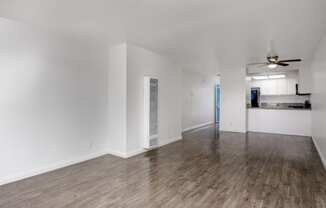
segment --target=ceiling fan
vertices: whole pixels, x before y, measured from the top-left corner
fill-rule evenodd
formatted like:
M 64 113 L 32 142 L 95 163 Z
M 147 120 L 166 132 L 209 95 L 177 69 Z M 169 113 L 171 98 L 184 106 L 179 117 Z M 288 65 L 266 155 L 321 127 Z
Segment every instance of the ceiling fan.
M 259 66 L 263 67 L 266 66 L 271 69 L 274 69 L 279 66 L 285 67 L 290 65 L 289 64 L 288 62 L 300 62 L 303 60 L 299 59 L 287 59 L 279 60 L 279 57 L 274 50 L 274 46 L 273 48 L 274 43 L 272 40 L 270 43 L 270 48 L 269 53 L 268 53 L 266 58 L 267 60 L 267 62 L 257 63 L 250 63 L 246 65 L 249 66 Z
M 266 66 L 271 69 L 273 69 L 277 67 L 278 66 L 283 66 L 281 67 L 289 66 L 289 63 L 287 62 L 300 62 L 303 60 L 299 59 L 291 59 L 279 60 L 279 56 L 278 55 L 274 55 L 270 56 L 269 55 L 265 58 L 267 58 L 267 62 L 257 63 L 249 63 L 248 66 L 262 66 L 260 67 Z

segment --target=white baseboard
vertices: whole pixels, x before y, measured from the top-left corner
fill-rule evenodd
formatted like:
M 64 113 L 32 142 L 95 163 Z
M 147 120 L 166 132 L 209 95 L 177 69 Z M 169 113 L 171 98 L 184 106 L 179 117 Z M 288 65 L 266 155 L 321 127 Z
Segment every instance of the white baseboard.
M 199 128 L 210 125 L 214 124 L 214 122 L 208 122 L 204 123 L 196 125 L 189 127 L 186 128 L 181 131 L 183 132 Z
M 125 154 L 125 158 L 129 158 L 143 153 L 147 151 L 149 150 L 147 150 L 142 148 L 142 149 L 135 150 L 127 153 Z
M 246 133 L 249 131 L 244 131 L 240 130 L 242 131 L 236 130 L 226 130 L 220 129 L 220 132 L 233 133 L 243 133 L 241 134 Z
M 179 136 L 171 140 L 169 140 L 165 142 L 159 143 L 159 147 L 160 147 L 173 143 L 182 139 L 182 136 Z
M 118 151 L 110 150 L 108 150 L 108 154 L 118 157 L 123 158 L 127 158 L 127 153 Z
M 69 166 L 84 162 L 101 156 L 109 154 L 112 155 L 122 158 L 129 158 L 139 154 L 141 154 L 147 151 L 146 149 L 140 149 L 138 150 L 133 151 L 126 153 L 125 153 L 109 150 L 100 151 L 95 153 L 92 153 L 88 155 L 69 160 L 56 163 L 45 167 L 37 168 L 33 170 L 24 172 L 7 177 L 3 178 L 0 178 L 0 186 L 14 182 L 32 177 L 38 175 L 42 174 L 59 169 Z M 178 137 L 178 138 L 170 140 L 164 143 L 160 143 L 160 147 L 177 141 L 181 139 L 182 139 L 182 137 Z
M 252 133 L 256 133 L 271 134 L 283 135 L 294 136 L 309 137 L 311 137 L 311 135 L 299 134 L 293 133 L 283 132 L 267 131 L 261 131 L 249 130 L 251 131 L 247 130 L 249 131 L 245 131 L 249 133 L 251 132 Z
M 136 155 L 141 154 L 147 151 L 148 150 L 141 148 L 143 149 L 139 149 L 129 152 L 121 152 L 109 150 L 108 153 L 108 154 L 118 157 L 125 159 L 132 157 Z
M 37 168 L 33 170 L 24 172 L 11 176 L 0 179 L 0 186 L 6 184 L 8 184 L 14 182 L 32 177 L 38 175 L 48 172 L 63 168 L 69 166 L 83 162 L 102 156 L 107 154 L 111 154 L 107 151 L 102 151 L 100 152 L 92 153 L 86 156 L 82 156 L 74 159 L 69 160 L 56 163 L 45 167 L 39 168 Z
M 143 153 L 149 151 L 149 149 L 145 149 L 144 148 L 136 150 L 126 153 L 127 154 L 123 154 L 123 156 L 118 156 L 120 157 L 125 158 L 129 158 Z M 160 142 L 158 147 L 157 145 L 157 148 L 167 145 L 174 142 L 178 141 L 182 139 L 182 136 L 180 136 L 171 140 L 167 140 L 166 142 L 161 143 Z M 115 155 L 117 156 L 119 155 Z
M 326 159 L 322 153 L 314 138 L 312 136 L 312 140 L 314 144 L 314 146 L 315 146 L 320 157 L 325 170 L 326 170 Z

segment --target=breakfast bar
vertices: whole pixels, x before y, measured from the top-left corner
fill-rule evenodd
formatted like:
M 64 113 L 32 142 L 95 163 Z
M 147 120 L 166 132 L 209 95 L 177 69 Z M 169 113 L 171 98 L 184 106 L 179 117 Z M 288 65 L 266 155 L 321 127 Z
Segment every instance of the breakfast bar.
M 251 132 L 256 132 L 273 133 L 290 135 L 311 136 L 311 109 L 298 109 L 292 108 L 288 109 L 276 108 L 247 108 L 247 130 Z

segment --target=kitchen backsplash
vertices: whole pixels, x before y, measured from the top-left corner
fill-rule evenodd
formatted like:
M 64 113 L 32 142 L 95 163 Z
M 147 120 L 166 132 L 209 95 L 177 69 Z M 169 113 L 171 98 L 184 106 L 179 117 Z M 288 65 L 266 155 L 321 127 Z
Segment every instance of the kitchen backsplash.
M 263 103 L 303 103 L 307 100 L 310 100 L 310 96 L 306 96 L 288 95 L 262 95 L 260 98 L 260 102 Z

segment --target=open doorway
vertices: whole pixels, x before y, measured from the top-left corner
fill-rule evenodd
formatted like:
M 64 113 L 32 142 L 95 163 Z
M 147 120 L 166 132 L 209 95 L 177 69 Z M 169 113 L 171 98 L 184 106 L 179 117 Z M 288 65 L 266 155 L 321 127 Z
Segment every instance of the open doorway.
M 217 126 L 220 126 L 220 111 L 221 95 L 221 91 L 220 84 L 216 84 L 215 89 L 215 122 Z

